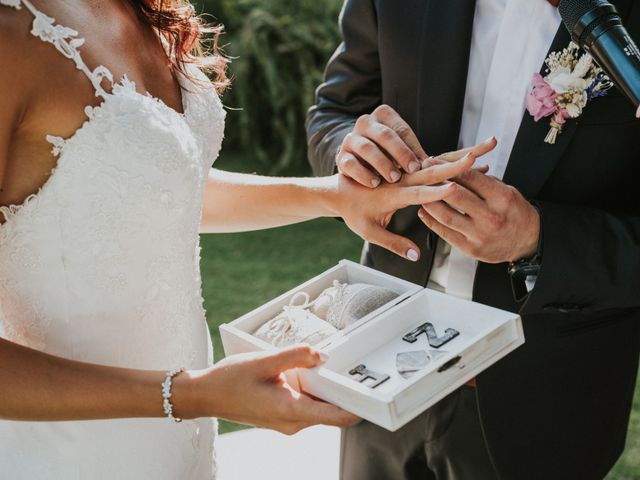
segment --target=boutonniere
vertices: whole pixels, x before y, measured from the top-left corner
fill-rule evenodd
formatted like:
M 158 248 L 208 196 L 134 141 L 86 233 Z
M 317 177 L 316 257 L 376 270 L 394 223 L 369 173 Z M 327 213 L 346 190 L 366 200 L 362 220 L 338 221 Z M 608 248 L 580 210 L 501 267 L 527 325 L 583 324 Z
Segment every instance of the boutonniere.
M 589 101 L 600 96 L 604 96 L 613 85 L 609 78 L 587 53 L 579 54 L 579 46 L 572 42 L 562 52 L 552 52 L 545 61 L 546 73 L 544 77 L 538 73 L 534 74 L 532 83 L 533 87 L 526 99 L 526 106 L 529 113 L 534 117 L 536 123 L 542 118 L 550 117 L 550 130 L 545 139 L 545 143 L 554 144 L 564 125 L 568 119 L 574 119 L 578 118 Z

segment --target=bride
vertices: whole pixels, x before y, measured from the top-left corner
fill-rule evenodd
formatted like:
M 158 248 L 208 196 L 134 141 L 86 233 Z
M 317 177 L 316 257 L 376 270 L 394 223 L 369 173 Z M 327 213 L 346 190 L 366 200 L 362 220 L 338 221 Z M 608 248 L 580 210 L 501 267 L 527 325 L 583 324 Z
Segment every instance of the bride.
M 438 201 L 455 192 L 455 185 L 444 182 L 468 170 L 483 148 L 457 154 L 455 163 L 441 163 L 377 188 L 364 188 L 339 175 L 317 179 L 280 179 L 228 173 L 210 169 L 221 147 L 225 114 L 217 94 L 225 87 L 224 62 L 215 50 L 209 57 L 199 53 L 200 25 L 187 2 L 143 0 L 0 0 L 0 262 L 0 463 L 3 479 L 202 479 L 214 477 L 214 416 L 291 433 L 315 423 L 345 426 L 355 419 L 344 411 L 294 391 L 280 374 L 290 368 L 319 366 L 327 358 L 305 346 L 274 353 L 230 358 L 215 365 L 202 305 L 199 266 L 198 232 L 244 231 L 295 223 L 321 216 L 341 217 L 356 233 L 413 261 L 418 260 L 419 246 L 384 229 L 394 211 L 407 205 Z M 390 149 L 422 159 L 415 137 L 399 138 L 390 127 Z M 216 81 L 209 83 L 200 68 L 209 69 Z

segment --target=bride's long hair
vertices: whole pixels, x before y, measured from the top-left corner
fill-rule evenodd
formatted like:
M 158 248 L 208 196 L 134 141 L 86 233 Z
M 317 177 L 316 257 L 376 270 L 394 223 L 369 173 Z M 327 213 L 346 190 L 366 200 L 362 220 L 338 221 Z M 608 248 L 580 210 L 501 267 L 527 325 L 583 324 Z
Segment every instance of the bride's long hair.
M 222 31 L 222 26 L 212 26 L 204 24 L 202 20 L 196 13 L 190 2 L 186 0 L 128 0 L 140 18 L 158 31 L 165 39 L 169 46 L 169 56 L 173 69 L 189 77 L 188 73 L 185 68 L 186 63 L 196 64 L 201 68 L 211 74 L 212 80 L 218 92 L 222 92 L 229 84 L 229 80 L 226 74 L 228 60 L 221 54 L 218 43 L 219 37 Z

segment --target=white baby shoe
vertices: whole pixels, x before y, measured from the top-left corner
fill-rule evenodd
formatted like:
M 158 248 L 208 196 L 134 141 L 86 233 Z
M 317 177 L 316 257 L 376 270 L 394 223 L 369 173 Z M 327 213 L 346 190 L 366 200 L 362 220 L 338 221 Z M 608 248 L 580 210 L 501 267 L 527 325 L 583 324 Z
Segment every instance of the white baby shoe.
M 303 343 L 311 345 L 316 345 L 337 332 L 333 326 L 308 310 L 309 300 L 307 293 L 302 292 L 292 298 L 289 306 L 285 306 L 282 312 L 276 317 L 261 326 L 253 335 L 276 347 L 286 347 Z M 301 294 L 306 300 L 301 306 L 295 301 L 300 298 Z
M 398 297 L 397 293 L 382 287 L 362 283 L 348 284 L 343 284 L 336 280 L 331 287 L 327 288 L 310 306 L 311 312 L 319 317 L 323 318 L 337 329 L 342 330 L 377 309 Z

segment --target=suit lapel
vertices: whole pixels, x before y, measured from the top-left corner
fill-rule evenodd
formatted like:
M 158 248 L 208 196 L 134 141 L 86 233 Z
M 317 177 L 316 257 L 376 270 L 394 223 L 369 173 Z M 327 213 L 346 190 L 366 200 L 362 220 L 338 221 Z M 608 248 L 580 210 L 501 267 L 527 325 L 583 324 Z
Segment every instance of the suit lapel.
M 535 196 L 539 191 L 561 157 L 569 144 L 576 128 L 576 120 L 568 120 L 562 131 L 558 136 L 555 144 L 551 145 L 543 142 L 550 128 L 548 118 L 544 118 L 536 123 L 531 115 L 525 111 L 504 177 L 504 182 L 516 187 L 528 198 Z M 559 51 L 567 47 L 572 39 L 563 24 L 561 25 L 548 52 Z M 540 74 L 545 75 L 546 65 L 542 64 Z
M 418 136 L 428 153 L 435 154 L 457 149 L 459 133 L 464 102 L 476 0 L 426 0 L 423 13 L 421 43 L 419 60 L 417 132 Z
M 555 144 L 551 145 L 544 142 L 545 137 L 550 128 L 548 118 L 544 118 L 536 123 L 531 115 L 525 111 L 504 177 L 504 182 L 517 188 L 527 198 L 533 198 L 538 194 L 564 154 L 572 139 L 578 125 L 577 120 L 573 119 L 567 121 Z M 561 24 L 548 53 L 561 50 L 567 47 L 571 41 L 571 37 L 565 26 Z M 612 1 L 617 7 L 623 19 L 629 8 L 629 0 Z M 540 74 L 545 75 L 546 65 L 542 64 Z

